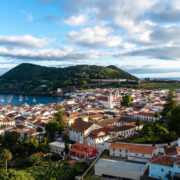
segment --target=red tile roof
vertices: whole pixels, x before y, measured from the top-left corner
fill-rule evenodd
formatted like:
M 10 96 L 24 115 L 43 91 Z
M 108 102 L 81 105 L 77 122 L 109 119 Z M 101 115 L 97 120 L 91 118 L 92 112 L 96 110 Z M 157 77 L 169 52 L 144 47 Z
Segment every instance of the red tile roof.
M 89 153 L 83 150 L 73 148 L 69 150 L 72 152 L 74 152 L 85 155 Z
M 74 123 L 71 125 L 71 129 L 74 129 L 81 132 L 85 131 L 94 124 L 92 123 L 83 121 L 82 119 L 76 119 Z
M 157 147 L 148 146 L 140 145 L 130 144 L 116 143 L 112 143 L 110 146 L 111 149 L 117 149 L 128 150 L 128 151 L 133 153 L 148 154 L 153 154 L 153 152 L 156 148 L 157 150 Z
M 152 158 L 151 163 L 156 164 L 162 165 L 165 166 L 173 167 L 174 164 L 177 163 L 179 164 L 180 162 L 180 158 L 176 157 L 164 156 L 160 156 L 156 158 Z

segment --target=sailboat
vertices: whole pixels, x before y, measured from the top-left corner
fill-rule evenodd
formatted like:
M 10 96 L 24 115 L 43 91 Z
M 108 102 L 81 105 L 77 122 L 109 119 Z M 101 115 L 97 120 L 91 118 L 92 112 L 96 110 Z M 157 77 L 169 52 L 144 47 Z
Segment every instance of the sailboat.
M 33 99 L 33 103 L 36 103 L 37 101 L 35 97 Z
M 29 100 L 29 99 L 26 95 L 25 100 Z
M 14 96 L 9 96 L 9 98 L 7 100 L 8 104 L 9 103 L 12 101 L 13 97 Z
M 0 101 L 3 102 L 5 101 L 3 97 L 2 96 Z
M 21 95 L 19 98 L 20 103 L 21 102 L 23 101 L 23 97 Z

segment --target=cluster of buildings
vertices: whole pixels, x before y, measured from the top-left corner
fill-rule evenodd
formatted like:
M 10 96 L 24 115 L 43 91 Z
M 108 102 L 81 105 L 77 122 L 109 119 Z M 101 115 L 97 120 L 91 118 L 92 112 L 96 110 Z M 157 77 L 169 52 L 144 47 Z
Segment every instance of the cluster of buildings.
M 131 179 L 139 179 L 147 174 L 147 169 L 149 168 L 148 176 L 152 178 L 161 179 L 166 179 L 168 175 L 172 177 L 180 175 L 180 157 L 180 140 L 179 142 L 179 146 L 175 147 L 164 146 L 154 147 L 151 145 L 147 145 L 127 144 L 127 139 L 138 134 L 145 124 L 152 121 L 158 121 L 161 117 L 160 113 L 163 109 L 165 103 L 165 99 L 168 94 L 168 90 L 150 90 L 138 89 L 116 88 L 109 89 L 95 89 L 71 92 L 66 94 L 69 98 L 59 103 L 63 107 L 65 126 L 65 131 L 68 135 L 70 139 L 69 150 L 69 157 L 76 160 L 83 159 L 93 159 L 106 150 L 110 151 L 108 157 L 100 158 L 95 165 L 95 176 L 107 179 L 116 179 L 120 178 Z M 27 137 L 32 135 L 39 136 L 43 136 L 45 133 L 45 124 L 54 119 L 54 116 L 57 112 L 56 108 L 58 104 L 54 103 L 45 105 L 39 104 L 32 106 L 27 105 L 27 104 L 17 107 L 12 106 L 0 107 L 0 134 L 3 134 L 7 131 L 11 132 L 15 131 L 20 133 L 22 138 L 26 134 Z M 63 157 L 65 157 L 65 142 L 55 141 L 50 143 L 50 151 L 53 153 L 57 153 Z M 132 102 L 130 106 L 125 106 L 121 105 L 121 98 L 126 95 L 130 95 L 132 98 Z M 42 132 L 37 131 L 38 127 L 42 128 Z M 136 122 L 140 120 L 141 121 L 140 125 Z
M 109 156 L 104 157 L 99 159 L 95 165 L 95 177 L 107 179 L 132 179 L 136 180 L 145 179 L 150 179 L 148 180 L 154 179 L 167 180 L 172 179 L 177 180 L 175 179 L 180 179 L 180 138 L 179 140 L 178 146 L 174 146 L 172 147 L 168 146 L 158 147 L 153 147 L 149 145 L 130 144 L 120 143 L 112 143 L 109 148 Z
M 51 103 L 53 104 L 42 105 L 44 104 L 39 104 L 32 106 L 30 106 L 26 104 L 17 107 L 8 105 L 9 106 L 4 106 L 0 107 L 0 134 L 3 135 L 7 131 L 11 132 L 14 131 L 20 133 L 20 134 L 22 138 L 26 134 L 27 137 L 30 137 L 32 135 L 36 135 L 38 134 L 37 129 L 38 127 L 42 128 L 42 134 L 45 133 L 45 124 L 54 119 L 54 115 L 57 113 L 56 109 L 57 103 Z

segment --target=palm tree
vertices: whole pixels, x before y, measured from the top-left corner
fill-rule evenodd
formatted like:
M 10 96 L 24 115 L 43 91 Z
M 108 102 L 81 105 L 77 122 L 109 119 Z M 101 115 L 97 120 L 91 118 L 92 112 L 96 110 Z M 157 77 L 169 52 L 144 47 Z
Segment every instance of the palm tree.
M 4 149 L 2 152 L 2 158 L 5 162 L 5 169 L 7 172 L 7 162 L 11 160 L 12 158 L 12 154 L 8 149 Z

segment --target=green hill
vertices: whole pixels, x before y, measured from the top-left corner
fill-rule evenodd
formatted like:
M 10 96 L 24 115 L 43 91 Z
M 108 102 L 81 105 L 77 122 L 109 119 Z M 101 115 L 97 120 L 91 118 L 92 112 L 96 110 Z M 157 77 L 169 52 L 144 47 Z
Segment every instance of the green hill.
M 107 67 L 91 65 L 80 65 L 62 68 L 48 67 L 31 64 L 24 63 L 17 66 L 6 73 L 0 77 L 0 81 L 1 85 L 0 89 L 1 93 L 6 87 L 6 91 L 9 90 L 26 92 L 37 91 L 50 91 L 55 90 L 60 87 L 73 86 L 78 86 L 87 85 L 93 82 L 93 79 L 120 79 L 137 80 L 137 78 L 126 72 L 120 69 L 115 66 L 109 66 Z

